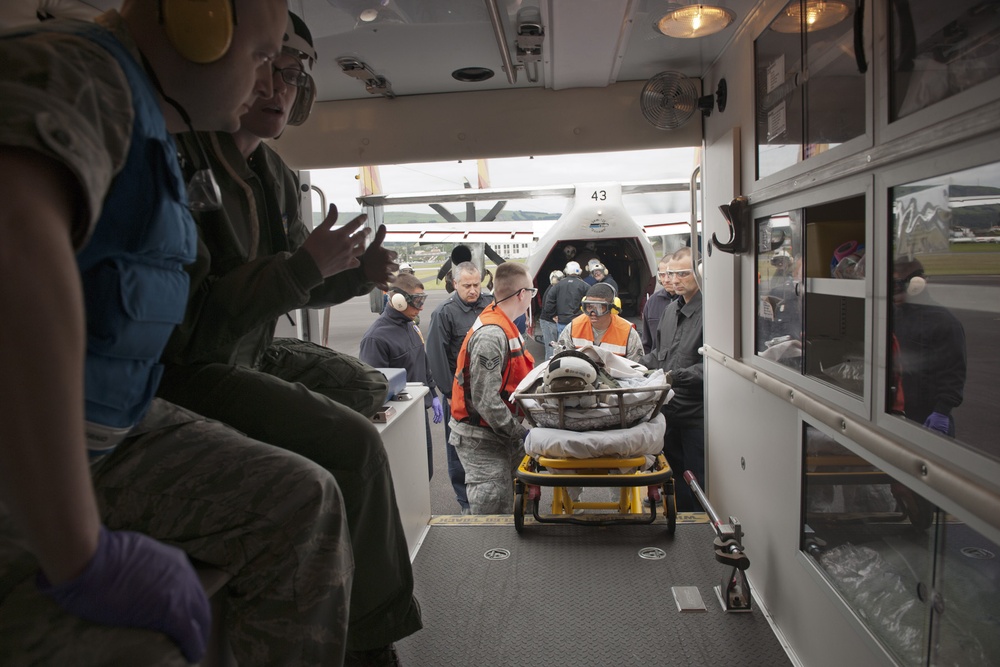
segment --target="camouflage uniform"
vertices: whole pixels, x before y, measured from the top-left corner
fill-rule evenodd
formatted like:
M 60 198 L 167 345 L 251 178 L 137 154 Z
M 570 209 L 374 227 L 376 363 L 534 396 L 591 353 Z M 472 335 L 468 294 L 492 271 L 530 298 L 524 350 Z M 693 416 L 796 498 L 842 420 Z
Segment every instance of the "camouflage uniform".
M 302 455 L 333 473 L 343 494 L 356 566 L 347 649 L 357 651 L 382 647 L 421 629 L 420 611 L 413 597 L 413 576 L 385 448 L 368 416 L 384 403 L 387 384 L 384 375 L 357 359 L 305 341 L 272 338 L 277 316 L 301 306 L 318 307 L 339 303 L 373 288 L 360 267 L 323 279 L 311 255 L 300 247 L 310 232 L 300 217 L 298 180 L 272 149 L 262 144 L 245 160 L 229 133 L 198 133 L 222 193 L 223 209 L 194 214 L 199 236 L 198 257 L 190 269 L 192 288 L 184 323 L 176 329 L 163 355 L 165 370 L 158 393 L 160 397 L 235 428 L 253 438 Z M 179 147 L 192 163 L 204 162 L 191 134 L 178 136 Z
M 241 665 L 342 664 L 354 567 L 342 497 L 332 474 L 300 456 L 250 439 L 236 431 L 156 399 L 143 419 L 115 451 L 92 463 L 93 480 L 102 520 L 110 529 L 132 529 L 184 549 L 192 558 L 228 573 L 226 627 L 229 641 Z M 73 35 L 43 33 L 20 40 L 0 40 L 0 80 L 5 102 L 0 109 L 0 146 L 22 146 L 61 162 L 75 178 L 82 204 L 71 235 L 77 250 L 85 245 L 111 184 L 127 153 L 132 123 L 130 88 L 116 60 L 99 45 Z M 5 507 L 0 507 L 0 665 L 136 664 L 149 665 L 185 664 L 179 650 L 166 636 L 149 631 L 92 624 L 64 612 L 36 589 L 37 561 L 27 550 Z M 112 11 L 100 19 L 140 59 L 119 15 Z
M 158 399 L 145 418 L 115 451 L 92 464 L 95 491 L 106 527 L 139 531 L 184 549 L 193 560 L 218 568 L 233 577 L 227 582 L 227 635 L 240 665 L 340 664 L 344 650 L 353 567 L 343 501 L 331 475 L 305 459 L 245 437 L 231 429 Z M 0 664 L 128 664 L 127 656 L 142 657 L 132 664 L 185 664 L 174 644 L 164 636 L 153 632 L 96 625 L 67 614 L 35 588 L 36 559 L 20 547 L 16 532 L 5 513 L 0 521 Z
M 500 397 L 504 366 L 508 349 L 508 342 L 504 330 L 497 326 L 483 326 L 468 339 L 470 366 L 471 395 L 488 399 L 476 405 L 476 410 L 491 427 L 478 426 L 450 419 L 451 436 L 449 442 L 455 447 L 465 471 L 466 486 L 471 512 L 475 514 L 510 514 L 513 510 L 513 485 L 514 472 L 524 456 L 523 440 L 527 430 L 513 414 Z

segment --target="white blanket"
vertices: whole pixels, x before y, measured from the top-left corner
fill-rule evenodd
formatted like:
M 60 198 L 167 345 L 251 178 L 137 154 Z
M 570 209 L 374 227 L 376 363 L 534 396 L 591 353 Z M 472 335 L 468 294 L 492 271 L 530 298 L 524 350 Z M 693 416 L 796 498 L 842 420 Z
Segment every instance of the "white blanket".
M 642 455 L 646 457 L 647 468 L 651 466 L 656 456 L 663 448 L 663 440 L 666 424 L 663 414 L 657 413 L 654 418 L 630 428 L 599 431 L 575 431 L 538 427 L 530 429 L 525 442 L 525 451 L 532 456 L 546 456 L 558 458 L 576 458 L 585 459 L 606 456 L 629 457 Z

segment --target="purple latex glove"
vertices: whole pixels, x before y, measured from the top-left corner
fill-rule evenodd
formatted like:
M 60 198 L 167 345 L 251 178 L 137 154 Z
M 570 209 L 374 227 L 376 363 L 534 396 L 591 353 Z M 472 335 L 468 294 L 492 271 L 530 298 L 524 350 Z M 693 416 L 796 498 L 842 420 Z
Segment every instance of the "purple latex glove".
M 140 533 L 125 531 L 111 531 L 102 526 L 96 552 L 82 573 L 72 580 L 52 586 L 42 573 L 38 575 L 38 589 L 69 613 L 89 621 L 106 625 L 144 628 L 164 633 L 177 643 L 188 662 L 197 663 L 204 657 L 211 628 L 211 615 L 209 601 L 187 556 L 182 550 L 162 543 Z
M 437 424 L 442 422 L 443 418 L 443 407 L 441 401 L 439 397 L 433 397 L 431 403 L 433 414 L 433 423 Z
M 923 425 L 931 429 L 938 431 L 943 434 L 949 435 L 951 423 L 950 417 L 937 412 L 932 412 L 925 421 Z

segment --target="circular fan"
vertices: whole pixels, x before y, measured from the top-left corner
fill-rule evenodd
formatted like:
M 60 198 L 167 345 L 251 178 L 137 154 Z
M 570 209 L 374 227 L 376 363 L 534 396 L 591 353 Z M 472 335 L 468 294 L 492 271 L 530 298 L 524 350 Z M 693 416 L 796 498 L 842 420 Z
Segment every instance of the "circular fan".
M 686 123 L 699 108 L 699 92 L 694 80 L 688 78 L 679 72 L 665 71 L 655 75 L 648 80 L 641 91 L 640 106 L 644 117 L 657 129 L 676 129 Z

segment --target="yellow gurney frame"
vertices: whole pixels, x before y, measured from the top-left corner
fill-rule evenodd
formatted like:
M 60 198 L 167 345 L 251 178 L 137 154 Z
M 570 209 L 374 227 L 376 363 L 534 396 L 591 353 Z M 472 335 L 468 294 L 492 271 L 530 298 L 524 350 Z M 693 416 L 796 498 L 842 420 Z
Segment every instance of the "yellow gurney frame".
M 661 452 L 657 457 L 651 471 L 640 470 L 646 461 L 644 456 L 622 458 L 608 457 L 581 459 L 525 456 L 515 473 L 514 524 L 519 533 L 523 531 L 525 514 L 531 514 L 538 523 L 569 523 L 583 525 L 651 524 L 657 519 L 656 504 L 661 503 L 667 522 L 667 532 L 673 535 L 676 525 L 676 508 L 674 498 L 674 481 L 672 471 Z M 572 486 L 621 488 L 618 502 L 577 502 L 572 500 L 565 488 Z M 539 514 L 541 486 L 553 487 L 552 515 Z M 617 510 L 617 513 L 577 514 L 575 510 Z M 556 473 L 541 472 L 541 468 L 553 470 L 571 470 L 576 472 Z M 648 511 L 643 502 L 644 497 L 650 500 Z M 620 469 L 633 469 L 633 472 L 621 473 Z

